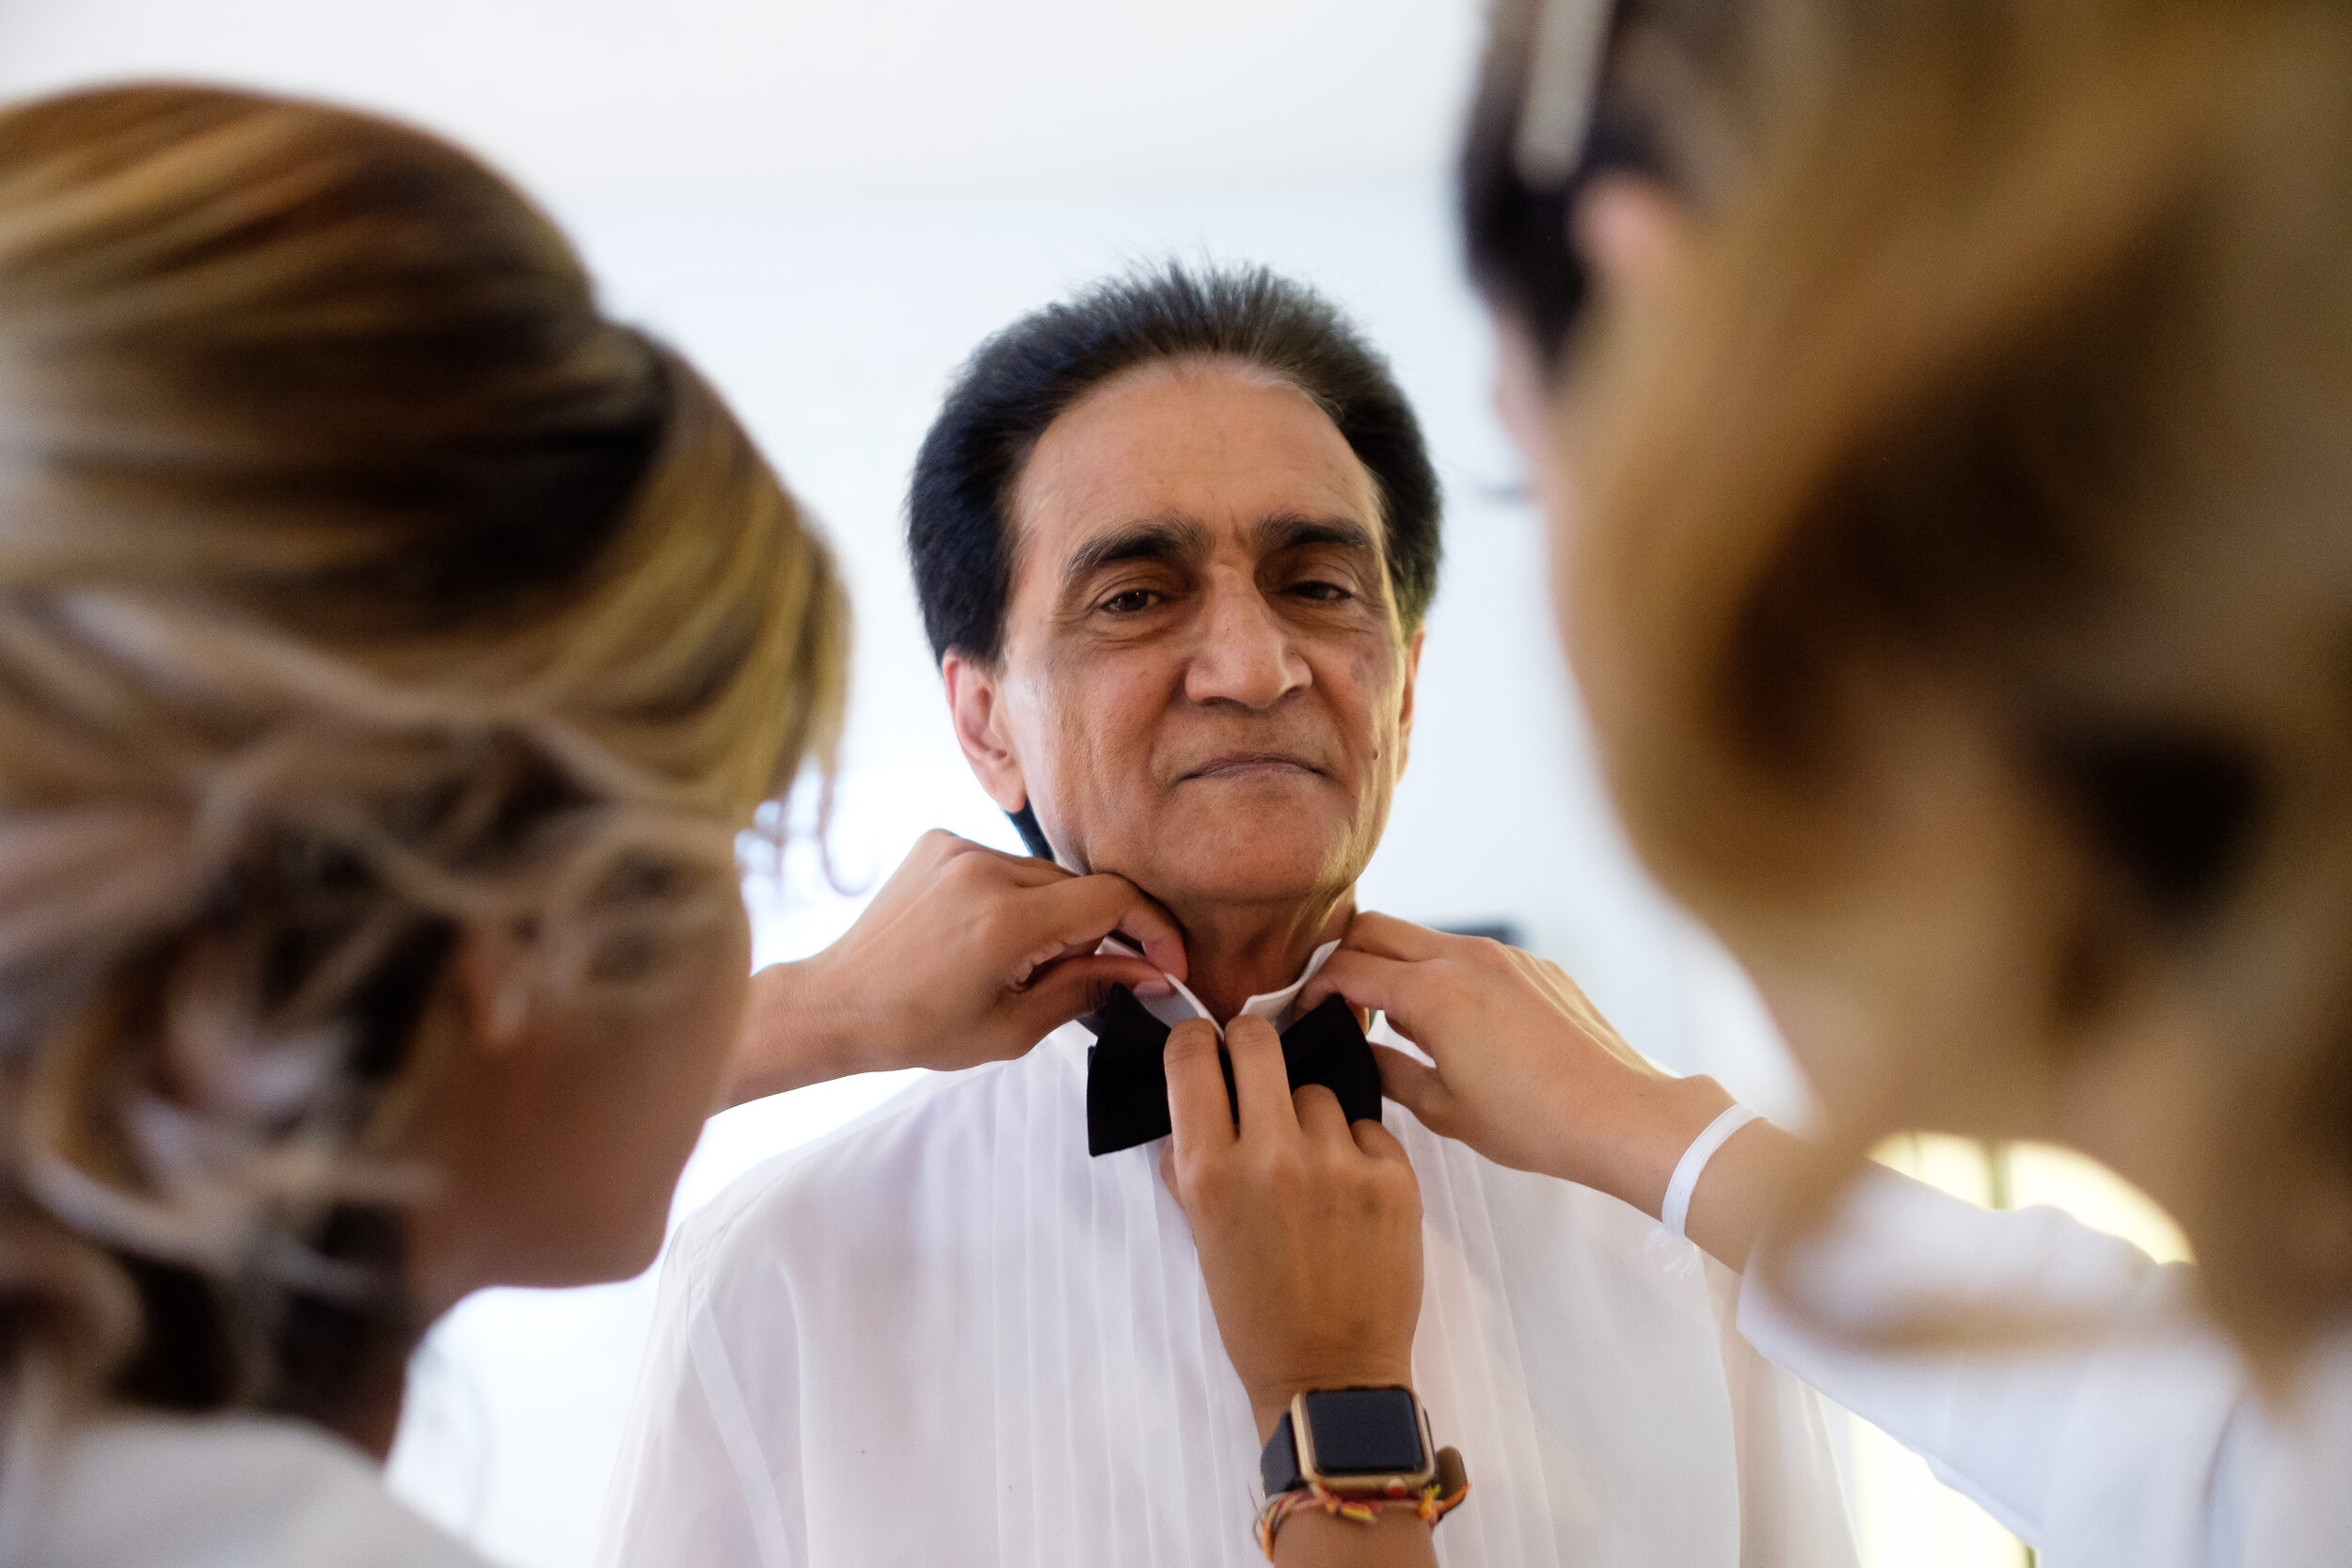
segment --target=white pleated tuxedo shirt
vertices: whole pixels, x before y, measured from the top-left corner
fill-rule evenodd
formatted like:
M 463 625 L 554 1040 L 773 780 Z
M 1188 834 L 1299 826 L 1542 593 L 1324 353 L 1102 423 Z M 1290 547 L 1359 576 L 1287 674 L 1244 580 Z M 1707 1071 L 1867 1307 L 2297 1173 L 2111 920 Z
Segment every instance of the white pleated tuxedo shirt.
M 615 1568 L 760 1568 L 960 1564 L 1029 1568 L 1180 1568 L 1253 1564 L 1259 1443 L 1244 1393 L 1219 1341 L 1186 1221 L 1160 1180 L 1161 1141 L 1089 1159 L 1085 1109 L 1089 1031 L 1072 1023 L 1021 1059 L 930 1079 L 843 1130 L 754 1169 L 682 1227 L 665 1260 L 654 1331 L 604 1519 L 598 1562 Z M 1854 1553 L 1820 1407 L 1811 1391 L 1751 1350 L 1736 1332 L 1738 1279 L 1625 1205 L 1576 1185 L 1501 1167 L 1435 1134 L 1392 1102 L 1384 1115 L 1417 1168 L 1424 1211 L 1424 1298 L 1415 1343 L 1415 1381 L 1440 1442 L 1461 1449 L 1474 1486 L 1436 1537 L 1448 1568 L 1844 1568 Z M 1295 984 L 1247 1006 L 1280 1023 L 1327 947 Z M 1167 1022 L 1191 1015 L 1182 996 L 1153 1007 Z

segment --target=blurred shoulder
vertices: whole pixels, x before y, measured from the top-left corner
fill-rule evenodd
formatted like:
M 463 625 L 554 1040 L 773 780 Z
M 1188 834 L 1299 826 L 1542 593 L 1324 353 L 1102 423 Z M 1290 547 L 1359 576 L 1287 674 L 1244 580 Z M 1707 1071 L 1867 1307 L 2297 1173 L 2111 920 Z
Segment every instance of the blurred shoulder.
M 33 1531 L 40 1548 L 29 1559 L 57 1568 L 197 1568 L 233 1561 L 243 1568 L 490 1568 L 486 1560 L 389 1494 L 374 1463 L 345 1442 L 302 1421 L 252 1416 L 189 1417 L 139 1413 L 103 1416 L 81 1424 L 42 1458 L 41 1497 Z

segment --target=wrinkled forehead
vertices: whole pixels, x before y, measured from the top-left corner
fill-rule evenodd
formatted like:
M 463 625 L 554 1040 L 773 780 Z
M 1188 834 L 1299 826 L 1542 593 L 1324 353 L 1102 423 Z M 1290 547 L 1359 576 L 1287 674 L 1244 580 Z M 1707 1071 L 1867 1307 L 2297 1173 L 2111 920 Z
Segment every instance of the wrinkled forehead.
M 1286 517 L 1354 522 L 1385 566 L 1381 501 L 1376 482 L 1323 407 L 1294 382 L 1254 362 L 1223 357 L 1153 361 L 1107 378 L 1064 410 L 1041 436 L 1015 482 L 1008 508 L 1016 604 L 1033 579 L 1049 580 L 1102 536 L 1147 523 L 1171 524 L 1204 533 L 1220 547 L 1258 550 L 1270 537 L 1266 523 Z

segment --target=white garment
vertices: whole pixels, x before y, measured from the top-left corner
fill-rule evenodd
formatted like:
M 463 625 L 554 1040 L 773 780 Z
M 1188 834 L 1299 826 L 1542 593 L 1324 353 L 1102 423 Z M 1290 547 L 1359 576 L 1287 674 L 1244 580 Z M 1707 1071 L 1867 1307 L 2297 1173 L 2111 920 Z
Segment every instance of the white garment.
M 59 1444 L 28 1456 L 32 1470 L 10 1480 L 22 1488 L 0 1554 L 8 1568 L 489 1568 L 485 1560 L 389 1495 L 377 1465 L 352 1446 L 305 1422 L 262 1417 L 185 1417 L 124 1413 L 78 1423 Z
M 1020 1568 L 1241 1568 L 1259 1560 L 1250 1534 L 1260 1446 L 1243 1391 L 1218 1339 L 1186 1222 L 1160 1180 L 1161 1141 L 1089 1160 L 1084 1111 L 1089 1031 L 1070 1024 L 1021 1059 L 933 1079 L 838 1133 L 756 1168 L 683 1227 L 666 1259 L 655 1327 L 603 1526 L 598 1562 L 626 1568 L 976 1564 Z M 1414 1373 L 1440 1441 L 1463 1450 L 1474 1489 L 1438 1532 L 1439 1559 L 1456 1568 L 1837 1568 L 1854 1554 L 1818 1400 L 1737 1337 L 1735 1278 L 1626 1206 L 1582 1187 L 1495 1166 L 1389 1105 L 1385 1117 L 1416 1165 L 1425 1210 L 1425 1284 Z M 1281 1022 L 1297 986 L 1248 1006 Z
M 1836 1229 L 1802 1253 L 1789 1275 L 1814 1308 L 1801 1317 L 1754 1275 L 1743 1285 L 1739 1325 L 1756 1347 L 1926 1457 L 1939 1475 L 2038 1549 L 2045 1568 L 2300 1568 L 2352 1563 L 2352 1334 L 2338 1335 L 2314 1361 L 2295 1412 L 2270 1409 L 2257 1397 L 2234 1348 L 2195 1307 L 2193 1269 L 2155 1263 L 2136 1248 L 2049 1209 L 1989 1212 L 1889 1172 L 1873 1172 L 1850 1199 Z M 1965 1307 L 1973 1304 L 2090 1318 L 2101 1325 L 2090 1341 L 2001 1353 L 1893 1354 L 1862 1350 L 1839 1330 L 1886 1323 L 1918 1307 Z

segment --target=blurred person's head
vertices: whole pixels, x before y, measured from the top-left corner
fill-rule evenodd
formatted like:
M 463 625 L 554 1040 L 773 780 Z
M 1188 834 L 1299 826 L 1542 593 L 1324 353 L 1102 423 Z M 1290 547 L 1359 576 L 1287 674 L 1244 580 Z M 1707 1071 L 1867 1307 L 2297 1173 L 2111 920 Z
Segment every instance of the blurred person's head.
M 1658 123 L 1755 127 L 1712 187 L 1653 182 L 1650 207 L 1568 214 L 1597 297 L 1553 360 L 1551 442 L 1576 478 L 1556 499 L 1556 585 L 1563 625 L 1621 807 L 1648 863 L 1724 936 L 1759 982 L 1849 1154 L 1899 1127 L 2071 1142 L 2148 1188 L 2187 1230 L 2215 1306 L 2259 1348 L 2277 1349 L 2352 1300 L 2352 293 L 2341 278 L 2352 218 L 2352 25 L 2336 7 L 2290 0 L 2221 8 L 2164 0 L 1851 8 L 1769 0 L 1778 36 L 1804 40 L 1801 58 L 1734 50 Z
M 1769 67 L 1785 73 L 1788 43 L 1769 52 L 1757 40 L 1795 19 L 1783 0 L 1502 0 L 1490 12 L 1488 39 L 1460 150 L 1456 188 L 1468 270 L 1496 328 L 1496 402 L 1505 424 L 1527 457 L 1532 485 L 1549 512 L 1573 504 L 1572 464 L 1551 429 L 1574 393 L 1573 360 L 1598 293 L 1594 241 L 1633 226 L 1636 239 L 1718 201 L 1741 169 L 1757 133 L 1756 119 Z
M 986 790 L 1021 826 L 1034 851 L 1080 870 L 1121 872 L 1190 923 L 1233 908 L 1295 909 L 1344 897 L 1376 846 L 1405 759 L 1422 623 L 1435 587 L 1439 552 L 1438 487 L 1414 415 L 1381 357 L 1336 310 L 1307 289 L 1260 270 L 1196 273 L 1174 267 L 1106 282 L 1017 322 L 981 346 L 961 373 L 917 459 L 909 531 L 916 583 L 963 749 Z
M 631 1275 L 656 1256 L 673 1183 L 710 1104 L 749 966 L 734 842 L 810 755 L 830 759 L 845 664 L 844 610 L 830 559 L 724 405 L 676 355 L 601 315 L 577 257 L 545 216 L 469 156 L 418 132 L 328 107 L 194 87 L 91 90 L 0 112 L 0 1370 L 18 1397 L 109 1398 L 193 1410 L 259 1406 L 360 1425 L 423 1322 L 478 1285 L 563 1285 Z

